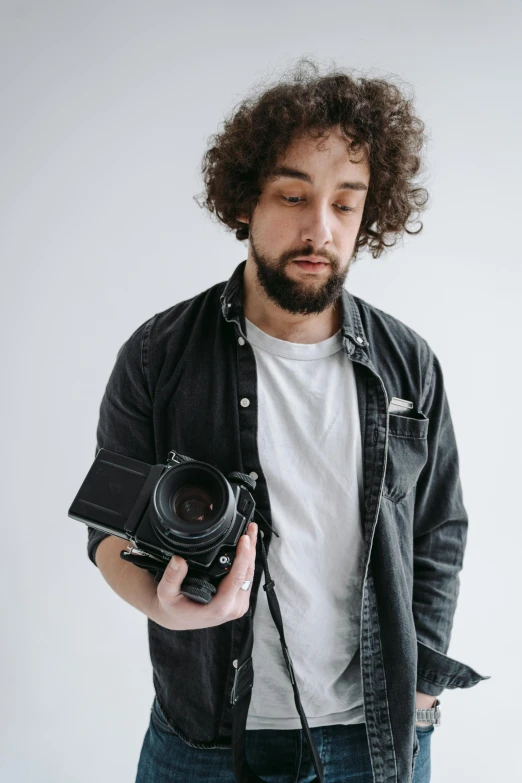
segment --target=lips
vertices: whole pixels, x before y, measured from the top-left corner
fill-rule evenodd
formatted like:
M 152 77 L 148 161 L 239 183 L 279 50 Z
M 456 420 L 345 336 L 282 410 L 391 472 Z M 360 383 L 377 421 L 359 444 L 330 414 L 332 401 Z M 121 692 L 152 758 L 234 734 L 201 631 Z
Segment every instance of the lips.
M 308 264 L 326 264 L 329 262 L 319 256 L 309 256 L 306 258 L 299 258 L 293 259 L 297 262 L 302 262 Z
M 311 273 L 319 274 L 328 267 L 328 262 L 318 261 L 311 261 L 307 259 L 296 259 L 293 263 L 297 266 L 302 270 Z

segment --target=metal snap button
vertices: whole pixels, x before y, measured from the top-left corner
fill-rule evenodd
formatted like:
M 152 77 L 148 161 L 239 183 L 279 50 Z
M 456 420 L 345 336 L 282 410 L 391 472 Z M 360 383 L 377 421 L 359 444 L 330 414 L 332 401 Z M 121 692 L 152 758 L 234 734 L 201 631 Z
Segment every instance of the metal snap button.
M 242 398 L 240 401 L 240 405 L 245 408 L 249 406 L 250 404 L 250 400 L 247 398 Z
M 258 478 L 258 474 L 254 471 L 253 471 L 249 473 L 249 475 L 252 479 L 257 480 Z
M 240 346 L 242 346 L 246 343 L 245 342 L 244 338 L 240 336 L 238 339 L 238 342 Z

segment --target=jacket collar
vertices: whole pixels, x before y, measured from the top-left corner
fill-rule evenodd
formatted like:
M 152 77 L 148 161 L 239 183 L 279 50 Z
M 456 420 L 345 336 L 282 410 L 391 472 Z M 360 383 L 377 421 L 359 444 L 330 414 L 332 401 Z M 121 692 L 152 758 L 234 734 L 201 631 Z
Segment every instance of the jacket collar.
M 245 331 L 243 307 L 243 275 L 246 261 L 242 261 L 236 268 L 226 284 L 220 298 L 223 318 L 228 322 L 235 321 L 239 325 L 241 330 Z M 342 298 L 343 311 L 342 320 L 342 333 L 349 354 L 351 355 L 355 347 L 367 349 L 368 344 L 361 321 L 357 304 L 354 297 L 347 289 L 343 287 Z

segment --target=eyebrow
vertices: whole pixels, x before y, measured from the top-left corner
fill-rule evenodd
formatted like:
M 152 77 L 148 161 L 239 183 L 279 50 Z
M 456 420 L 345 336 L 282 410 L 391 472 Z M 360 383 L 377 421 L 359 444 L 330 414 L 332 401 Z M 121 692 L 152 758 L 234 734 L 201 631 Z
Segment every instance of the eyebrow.
M 272 176 L 276 178 L 283 177 L 281 178 L 298 179 L 313 184 L 313 181 L 310 175 L 304 172 L 284 166 L 275 168 L 272 172 Z M 345 181 L 338 184 L 337 190 L 347 189 L 359 191 L 366 190 L 369 188 L 361 181 Z

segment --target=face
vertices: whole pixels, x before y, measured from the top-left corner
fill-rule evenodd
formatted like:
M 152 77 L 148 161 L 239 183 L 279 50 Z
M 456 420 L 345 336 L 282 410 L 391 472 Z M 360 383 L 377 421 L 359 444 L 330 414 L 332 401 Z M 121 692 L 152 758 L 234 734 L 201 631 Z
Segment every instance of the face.
M 262 192 L 250 221 L 249 240 L 249 253 L 256 266 L 257 279 L 267 296 L 288 312 L 304 314 L 319 313 L 331 305 L 339 298 L 347 275 L 362 217 L 369 181 L 369 168 L 362 150 L 351 156 L 358 162 L 350 160 L 346 139 L 341 135 L 339 128 L 332 128 L 327 138 L 319 140 L 307 136 L 294 141 L 278 164 L 273 174 L 262 186 Z

